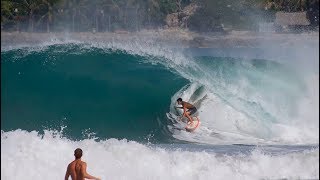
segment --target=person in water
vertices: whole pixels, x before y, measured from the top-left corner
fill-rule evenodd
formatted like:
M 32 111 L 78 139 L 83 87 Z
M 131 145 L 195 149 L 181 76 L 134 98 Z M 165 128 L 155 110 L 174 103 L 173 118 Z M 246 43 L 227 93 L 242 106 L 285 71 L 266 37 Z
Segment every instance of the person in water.
M 182 100 L 182 98 L 178 98 L 177 101 L 178 104 L 181 105 L 182 105 L 182 107 L 178 107 L 176 108 L 180 108 L 184 110 L 183 114 L 181 118 L 185 116 L 188 118 L 188 123 L 193 123 L 193 121 L 191 115 L 195 114 L 197 112 L 197 108 L 193 105 L 189 103 Z
M 102 180 L 99 178 L 95 177 L 88 174 L 86 170 L 87 166 L 86 162 L 81 161 L 82 154 L 82 150 L 79 148 L 77 148 L 74 152 L 75 160 L 73 161 L 68 165 L 67 170 L 65 176 L 65 180 L 68 180 L 69 176 L 71 175 L 72 180 L 84 180 L 85 178 L 89 179 Z

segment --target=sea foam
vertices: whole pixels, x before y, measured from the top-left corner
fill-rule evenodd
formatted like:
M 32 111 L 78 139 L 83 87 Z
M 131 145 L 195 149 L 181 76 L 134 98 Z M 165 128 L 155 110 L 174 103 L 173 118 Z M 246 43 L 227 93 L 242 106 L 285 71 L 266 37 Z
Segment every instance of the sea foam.
M 192 151 L 183 148 L 173 149 L 156 146 L 151 146 L 147 144 L 141 144 L 134 141 L 111 139 L 97 141 L 93 139 L 87 139 L 79 141 L 73 141 L 66 138 L 59 132 L 51 131 L 47 131 L 42 135 L 35 131 L 29 132 L 22 130 L 14 130 L 16 131 L 1 132 L 1 178 L 5 180 L 14 179 L 45 179 L 50 180 L 63 179 L 68 163 L 74 160 L 73 153 L 74 149 L 78 148 L 82 148 L 84 154 L 82 159 L 87 162 L 88 166 L 87 171 L 91 174 L 106 179 L 154 180 L 161 179 L 189 180 L 224 179 L 319 179 L 319 149 L 307 150 L 299 152 L 288 153 L 275 155 L 262 152 L 257 148 L 248 154 L 241 153 L 232 155 L 210 152 L 204 150 Z

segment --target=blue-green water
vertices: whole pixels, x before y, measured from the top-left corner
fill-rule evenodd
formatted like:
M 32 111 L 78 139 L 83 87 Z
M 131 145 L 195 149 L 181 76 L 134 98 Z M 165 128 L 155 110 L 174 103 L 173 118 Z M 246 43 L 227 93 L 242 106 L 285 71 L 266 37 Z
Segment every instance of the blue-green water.
M 1 103 L 2 119 L 1 124 L 3 130 L 12 130 L 20 128 L 27 130 L 60 129 L 60 126 L 68 126 L 65 130 L 66 135 L 74 139 L 83 139 L 82 133 L 94 132 L 99 137 L 108 138 L 112 137 L 142 140 L 153 133 L 158 141 L 170 138 L 165 131 L 166 127 L 165 114 L 168 110 L 171 96 L 188 81 L 169 71 L 161 65 L 153 65 L 142 62 L 146 57 L 128 54 L 122 51 L 103 50 L 95 48 L 91 49 L 82 49 L 77 45 L 54 45 L 43 51 L 29 53 L 22 57 L 18 57 L 22 50 L 15 50 L 2 53 L 2 98 Z M 60 53 L 65 48 L 69 49 Z
M 300 70 L 300 64 L 289 64 L 276 62 L 266 58 L 257 59 L 253 58 L 219 56 L 215 53 L 202 55 L 200 50 L 196 57 L 190 52 L 170 48 L 126 46 L 122 44 L 113 47 L 79 43 L 63 43 L 1 50 L 1 163 L 6 164 L 1 170 L 1 179 L 58 179 L 63 178 L 67 164 L 73 160 L 73 150 L 79 147 L 84 150 L 84 157 L 91 173 L 103 179 L 211 179 L 319 179 L 319 153 L 318 142 L 319 138 L 318 93 L 319 87 L 315 80 L 318 76 L 309 71 Z M 184 124 L 175 120 L 182 113 L 174 109 L 175 103 L 178 96 L 198 107 L 198 113 L 201 123 L 198 129 L 191 133 L 184 131 Z M 247 49 L 247 53 L 255 50 Z

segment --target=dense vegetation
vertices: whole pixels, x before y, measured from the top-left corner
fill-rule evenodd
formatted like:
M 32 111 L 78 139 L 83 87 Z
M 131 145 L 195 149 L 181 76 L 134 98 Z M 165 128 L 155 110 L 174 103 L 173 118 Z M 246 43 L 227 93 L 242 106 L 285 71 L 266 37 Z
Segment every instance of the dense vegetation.
M 220 31 L 222 26 L 226 26 L 236 29 L 255 29 L 258 22 L 273 21 L 275 11 L 297 12 L 295 11 L 307 11 L 309 19 L 313 26 L 319 26 L 319 0 L 1 0 L 1 26 L 2 30 L 37 32 L 64 31 L 80 32 L 85 31 L 97 31 L 102 32 L 106 31 L 125 30 L 134 31 L 151 28 L 164 27 L 166 16 L 171 13 L 181 12 L 183 8 L 191 3 L 195 3 L 201 7 L 190 17 L 189 21 L 188 28 L 192 30 L 205 31 Z

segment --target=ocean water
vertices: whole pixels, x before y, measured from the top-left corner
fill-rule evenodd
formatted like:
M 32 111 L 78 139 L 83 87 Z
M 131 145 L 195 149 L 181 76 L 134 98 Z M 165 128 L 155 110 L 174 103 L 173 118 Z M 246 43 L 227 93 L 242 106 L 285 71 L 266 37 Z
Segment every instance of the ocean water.
M 244 56 L 234 52 L 230 56 L 213 53 L 203 53 L 201 49 L 181 49 L 145 43 L 88 43 L 70 41 L 24 46 L 8 47 L 1 49 L 1 163 L 6 165 L 1 167 L 1 179 L 63 179 L 67 164 L 73 160 L 73 149 L 80 147 L 84 152 L 83 158 L 88 164 L 88 172 L 103 179 L 254 179 L 319 179 L 319 70 L 313 66 L 318 59 L 291 62 L 282 55 L 277 59 L 263 55 L 255 58 L 255 53 Z M 183 125 L 175 120 L 182 114 L 174 108 L 175 102 L 179 96 L 197 106 L 201 123 L 199 128 L 191 134 L 182 129 Z

